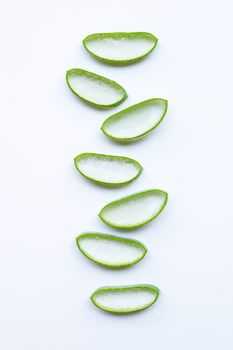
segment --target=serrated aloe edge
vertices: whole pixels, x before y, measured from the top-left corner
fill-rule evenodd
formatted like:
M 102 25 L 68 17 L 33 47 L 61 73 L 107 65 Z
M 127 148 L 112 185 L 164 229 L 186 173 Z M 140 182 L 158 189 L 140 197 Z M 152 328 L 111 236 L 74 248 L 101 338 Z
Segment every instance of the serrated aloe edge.
M 76 168 L 79 173 L 88 179 L 102 185 L 113 186 L 118 186 L 127 184 L 133 181 L 140 176 L 143 169 L 141 165 L 135 160 L 131 158 L 120 156 L 116 156 L 103 154 L 91 153 L 82 153 L 74 158 L 74 163 Z
M 120 85 L 114 81 L 86 70 L 77 68 L 74 68 L 67 71 L 66 75 L 66 79 L 68 86 L 73 93 L 81 99 L 87 103 L 95 107 L 100 108 L 107 108 L 114 107 L 120 104 L 127 98 L 127 94 L 124 88 Z
M 112 33 L 98 33 L 89 35 L 83 40 L 83 44 L 85 48 L 91 55 L 100 60 L 111 63 L 116 64 L 125 64 L 135 62 L 144 58 L 152 52 L 155 48 L 157 44 L 158 40 L 153 34 L 145 32 L 114 32 Z
M 145 191 L 136 193 L 119 199 L 115 201 L 111 202 L 102 208 L 98 215 L 102 221 L 108 225 L 116 228 L 125 229 L 131 229 L 142 226 L 148 223 L 157 217 L 162 211 L 166 205 L 168 197 L 168 195 L 165 191 L 158 189 L 152 189 Z
M 156 286 L 148 284 L 141 284 L 139 285 L 117 286 L 102 287 L 98 289 L 92 294 L 91 299 L 95 306 L 104 311 L 112 313 L 122 314 L 126 314 L 134 312 L 141 311 L 146 309 L 155 303 L 159 295 L 160 291 Z
M 144 258 L 147 252 L 147 248 L 140 242 L 136 240 L 132 239 L 125 238 L 117 236 L 94 232 L 88 232 L 81 234 L 76 238 L 76 242 L 79 249 L 83 255 L 92 261 L 103 266 L 111 268 L 117 268 L 128 267 L 133 265 L 137 263 Z
M 112 139 L 116 141 L 132 141 L 142 137 L 146 135 L 156 128 L 162 121 L 166 114 L 168 105 L 168 101 L 164 99 L 158 98 L 152 98 L 131 106 L 112 115 L 106 119 L 103 123 L 101 127 L 102 132 L 107 136 Z

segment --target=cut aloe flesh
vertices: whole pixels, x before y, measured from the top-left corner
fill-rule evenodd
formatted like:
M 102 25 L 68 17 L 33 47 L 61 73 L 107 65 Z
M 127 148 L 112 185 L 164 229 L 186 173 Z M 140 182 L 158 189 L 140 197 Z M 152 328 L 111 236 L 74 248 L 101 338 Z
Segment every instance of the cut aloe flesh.
M 86 102 L 94 106 L 102 108 L 113 107 L 118 105 L 124 101 L 127 97 L 127 94 L 123 87 L 114 81 L 110 80 L 106 78 L 88 71 L 81 69 L 76 68 L 67 71 L 66 78 L 67 83 L 72 92 Z
M 120 199 L 115 201 L 108 204 L 100 211 L 99 216 L 103 222 L 113 227 L 129 229 L 138 227 L 143 225 L 151 221 L 159 215 L 162 211 L 166 205 L 168 196 L 166 192 L 157 189 L 153 189 L 134 194 Z
M 103 287 L 98 289 L 92 294 L 91 299 L 94 304 L 99 308 L 107 312 L 114 313 L 125 314 L 133 312 L 141 311 L 149 307 L 154 303 L 155 303 L 159 295 L 160 291 L 156 286 L 152 285 L 145 284 L 143 285 L 115 286 L 109 287 Z
M 83 44 L 87 51 L 91 54 L 96 58 L 107 62 L 116 63 L 128 63 L 137 61 L 145 57 L 154 50 L 157 44 L 158 40 L 155 36 L 150 33 L 142 32 L 116 32 L 112 33 L 102 33 L 92 34 L 88 36 L 83 40 Z
M 144 257 L 147 252 L 147 248 L 140 242 L 135 240 L 121 237 L 99 233 L 92 232 L 88 232 L 80 235 L 76 238 L 76 242 L 79 249 L 87 258 L 98 264 L 108 267 L 114 268 L 118 268 L 125 267 L 133 265 L 138 262 Z
M 109 137 L 117 141 L 128 141 L 136 139 L 141 137 L 147 134 L 157 127 L 161 122 L 166 114 L 168 102 L 166 100 L 158 98 L 154 98 L 139 103 L 134 105 L 115 114 L 106 119 L 102 125 L 100 130 Z
M 107 155 L 103 154 L 89 153 L 83 153 L 74 158 L 74 163 L 76 168 L 80 174 L 87 178 L 100 184 L 116 186 L 119 185 L 126 184 L 134 180 L 139 176 L 142 171 L 142 166 L 138 162 L 133 159 L 126 157 Z

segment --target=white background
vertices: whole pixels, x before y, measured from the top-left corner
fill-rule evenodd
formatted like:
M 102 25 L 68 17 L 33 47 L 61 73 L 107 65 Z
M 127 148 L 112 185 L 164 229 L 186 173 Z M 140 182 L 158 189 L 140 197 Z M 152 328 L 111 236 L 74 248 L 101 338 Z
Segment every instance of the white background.
M 233 76 L 232 23 L 232 2 L 211 0 L 108 1 L 48 0 L 33 1 L 17 0 L 2 3 L 0 26 L 1 38 L 1 94 L 0 113 L 1 117 L 0 140 L 1 161 L 0 280 L 0 348 L 6 350 L 90 350 L 157 348 L 161 350 L 233 349 L 232 327 L 233 301 L 232 176 L 233 123 L 232 106 Z M 75 235 L 88 230 L 118 233 L 102 223 L 96 215 L 103 205 L 124 195 L 153 187 L 168 190 L 169 204 L 158 219 L 135 232 L 121 234 L 141 240 L 149 247 L 149 253 L 144 260 L 132 268 L 120 271 L 109 271 L 95 265 L 81 256 L 75 245 Z M 130 66 L 114 67 L 98 62 L 84 51 L 81 41 L 87 34 L 105 31 L 150 31 L 160 38 L 158 48 L 144 61 Z M 128 145 L 119 145 L 107 139 L 99 130 L 102 121 L 111 114 L 130 105 L 151 97 L 162 97 L 169 100 L 169 112 L 157 130 L 138 142 Z M 143 164 L 145 170 L 140 178 L 128 186 L 118 189 L 102 189 L 80 177 L 73 167 L 73 157 L 85 150 L 133 157 Z M 123 317 L 106 314 L 95 308 L 89 300 L 90 294 L 101 285 L 153 283 L 159 286 L 162 292 L 157 304 L 144 312 Z M 69 91 L 65 82 L 65 70 L 74 67 L 84 68 L 115 80 L 125 87 L 130 96 L 124 104 L 110 111 L 96 110 L 84 104 Z

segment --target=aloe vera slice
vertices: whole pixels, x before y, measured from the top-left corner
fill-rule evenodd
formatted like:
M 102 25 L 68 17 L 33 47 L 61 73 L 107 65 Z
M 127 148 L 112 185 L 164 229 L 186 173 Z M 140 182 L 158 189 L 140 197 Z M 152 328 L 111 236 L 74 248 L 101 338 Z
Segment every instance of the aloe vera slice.
M 92 34 L 88 36 L 83 40 L 83 44 L 87 51 L 96 58 L 103 61 L 107 62 L 116 63 L 129 63 L 137 61 L 145 57 L 154 50 L 157 44 L 158 40 L 155 36 L 150 33 L 142 32 L 116 32 L 112 33 L 102 33 Z
M 134 312 L 141 311 L 149 307 L 156 302 L 159 295 L 160 291 L 156 286 L 147 284 L 140 285 L 118 286 L 107 287 L 103 287 L 98 289 L 92 294 L 91 299 L 94 304 L 99 308 L 104 311 L 112 313 L 125 314 Z
M 67 71 L 66 78 L 67 83 L 72 92 L 86 102 L 96 107 L 102 108 L 113 107 L 118 105 L 124 101 L 127 97 L 127 94 L 123 87 L 114 81 L 110 80 L 106 78 L 88 71 L 81 69 L 75 68 Z
M 143 225 L 151 221 L 159 215 L 162 211 L 166 205 L 168 196 L 166 192 L 158 189 L 153 189 L 133 194 L 110 203 L 103 207 L 99 214 L 102 221 L 110 226 L 118 228 L 124 228 L 129 229 L 138 227 Z
M 107 155 L 103 154 L 89 153 L 83 153 L 74 158 L 74 163 L 76 168 L 80 174 L 92 181 L 102 184 L 115 186 L 129 183 L 137 178 L 141 174 L 142 170 L 142 166 L 138 162 L 133 159 L 127 157 Z
M 88 232 L 80 235 L 76 238 L 76 242 L 79 249 L 87 258 L 96 263 L 104 266 L 114 268 L 118 268 L 125 267 L 133 265 L 138 262 L 144 257 L 147 252 L 147 248 L 140 242 L 136 240 L 123 238 L 118 236 L 109 235 L 101 233 Z
M 130 141 L 141 137 L 149 133 L 159 125 L 163 119 L 166 113 L 167 109 L 168 101 L 163 99 L 157 98 L 146 100 L 123 110 L 111 116 L 105 120 L 101 127 L 101 129 L 105 135 L 117 141 Z

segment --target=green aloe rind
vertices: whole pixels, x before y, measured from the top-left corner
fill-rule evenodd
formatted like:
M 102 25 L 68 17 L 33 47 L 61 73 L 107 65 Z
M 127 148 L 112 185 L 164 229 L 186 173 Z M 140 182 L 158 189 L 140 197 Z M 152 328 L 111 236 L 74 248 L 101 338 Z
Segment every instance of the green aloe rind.
M 139 177 L 143 169 L 140 163 L 135 160 L 131 158 L 120 156 L 116 156 L 103 154 L 93 153 L 82 153 L 74 158 L 74 163 L 76 168 L 79 173 L 88 179 L 102 185 L 113 186 L 118 186 L 127 184 L 133 181 Z
M 106 119 L 103 123 L 101 127 L 102 132 L 107 136 L 112 139 L 116 141 L 132 141 L 142 137 L 146 135 L 156 128 L 162 121 L 166 114 L 168 105 L 168 101 L 164 99 L 158 98 L 152 98 L 131 106 L 112 115 Z
M 166 205 L 168 197 L 168 195 L 165 191 L 158 189 L 152 189 L 141 192 L 136 193 L 129 196 L 124 197 L 115 201 L 111 202 L 102 208 L 98 215 L 103 222 L 110 226 L 121 229 L 131 229 L 142 226 L 148 223 L 154 219 L 162 212 Z
M 86 70 L 77 68 L 74 68 L 67 71 L 66 75 L 66 79 L 68 86 L 73 93 L 81 99 L 87 103 L 95 107 L 100 108 L 107 108 L 114 107 L 120 104 L 127 98 L 127 94 L 124 88 L 120 85 L 114 81 Z
M 86 232 L 81 234 L 76 238 L 76 242 L 78 247 L 82 254 L 90 260 L 96 263 L 106 267 L 113 268 L 120 268 L 132 266 L 142 260 L 147 253 L 147 249 L 144 244 L 136 240 L 132 239 L 125 238 L 117 236 L 100 233 L 92 232 Z
M 121 314 L 126 314 L 141 311 L 146 309 L 155 303 L 158 298 L 160 291 L 156 286 L 148 284 L 142 284 L 138 285 L 118 286 L 108 286 L 97 289 L 91 296 L 91 299 L 95 306 L 104 311 L 112 313 Z
M 86 50 L 94 57 L 105 62 L 116 64 L 125 64 L 135 62 L 140 60 L 144 58 L 152 52 L 155 48 L 157 46 L 158 40 L 153 34 L 146 32 L 114 32 L 112 33 L 98 33 L 89 35 L 83 40 L 83 44 Z

